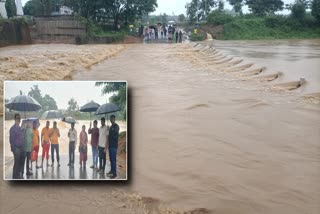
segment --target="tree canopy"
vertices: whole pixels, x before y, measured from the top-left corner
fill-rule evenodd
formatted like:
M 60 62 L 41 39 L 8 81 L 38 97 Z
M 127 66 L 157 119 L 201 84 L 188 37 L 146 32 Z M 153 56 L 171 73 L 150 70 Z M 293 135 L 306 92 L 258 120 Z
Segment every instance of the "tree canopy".
M 25 14 L 30 15 L 48 15 L 52 12 L 56 10 L 61 5 L 70 7 L 73 10 L 75 14 L 78 14 L 97 23 L 106 21 L 112 19 L 114 23 L 115 29 L 120 22 L 126 24 L 149 13 L 154 11 L 157 6 L 157 0 L 31 0 L 26 3 L 24 10 Z
M 15 0 L 6 0 L 5 5 L 6 10 L 8 18 L 10 18 L 16 16 L 17 14 L 16 12 L 17 10 L 15 2 Z
M 186 4 L 187 14 L 187 16 L 190 22 L 194 22 L 200 20 L 205 20 L 207 16 L 210 12 L 212 8 L 216 6 L 218 2 L 214 0 L 192 0 L 191 2 Z
M 43 96 L 42 97 L 41 91 L 38 86 L 39 85 L 33 85 L 35 86 L 31 87 L 29 93 L 28 91 L 28 96 L 32 97 L 33 98 L 37 101 L 39 102 L 39 103 L 42 107 L 41 112 L 47 111 L 50 110 L 57 110 L 58 108 L 56 102 L 50 95 L 46 94 Z
M 113 82 L 109 83 L 105 82 L 96 82 L 95 86 L 102 87 L 102 91 L 101 89 L 102 94 L 114 93 L 115 94 L 111 96 L 109 101 L 112 103 L 117 104 L 120 108 L 121 109 L 119 115 L 121 118 L 126 119 L 126 104 L 127 99 L 126 94 L 126 87 L 127 87 L 125 82 Z
M 254 15 L 259 16 L 271 15 L 275 13 L 275 12 L 283 9 L 284 4 L 282 0 L 246 0 L 246 4 L 249 8 L 249 9 Z

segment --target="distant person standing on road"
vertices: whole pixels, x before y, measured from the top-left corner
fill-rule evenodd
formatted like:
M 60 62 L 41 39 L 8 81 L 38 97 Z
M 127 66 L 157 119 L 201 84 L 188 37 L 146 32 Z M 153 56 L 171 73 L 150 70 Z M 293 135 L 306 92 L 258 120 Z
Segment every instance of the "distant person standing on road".
M 155 38 L 157 41 L 158 37 L 158 27 L 156 25 L 155 30 Z
M 180 30 L 179 35 L 179 43 L 182 43 L 182 37 L 183 35 L 182 30 Z
M 60 166 L 60 162 L 59 147 L 59 143 L 58 139 L 60 136 L 60 132 L 58 128 L 57 127 L 57 123 L 55 120 L 53 123 L 53 128 L 51 129 L 49 137 L 50 137 L 51 141 L 51 149 L 52 167 L 54 166 L 54 151 L 56 151 L 56 155 L 58 166 L 59 168 Z
M 101 126 L 99 129 L 99 141 L 98 145 L 99 155 L 99 172 L 100 174 L 104 174 L 106 162 L 106 148 L 108 139 L 109 131 L 109 126 L 108 128 L 105 124 L 105 117 L 101 118 Z
M 47 161 L 47 166 L 49 166 L 48 160 L 49 158 L 50 141 L 50 137 L 49 136 L 50 130 L 49 125 L 50 127 L 50 123 L 48 120 L 46 123 L 46 126 L 42 129 L 41 134 L 41 138 L 42 154 L 42 160 L 41 169 L 43 166 L 43 161 L 45 157 Z
M 70 128 L 68 133 L 69 141 L 69 161 L 68 166 L 74 166 L 75 150 L 77 139 L 77 132 L 74 127 L 75 123 L 71 123 L 71 130 Z
M 167 33 L 168 29 L 167 31 L 167 26 L 164 26 L 164 36 L 165 40 L 167 37 Z
M 160 26 L 161 38 L 162 39 L 163 39 L 164 33 L 164 31 L 163 26 Z
M 88 131 L 89 134 L 91 134 L 91 146 L 92 150 L 93 164 L 90 168 L 96 168 L 97 170 L 98 160 L 98 151 L 99 133 L 99 128 L 97 128 L 97 120 L 94 120 L 93 125 L 95 127 L 91 128 L 91 124 L 90 122 L 90 127 Z
M 178 43 L 179 35 L 178 31 L 176 31 L 175 36 L 176 43 Z
M 11 150 L 13 154 L 14 158 L 13 175 L 12 179 L 21 179 L 23 178 L 22 174 L 22 170 L 24 166 L 23 162 L 24 160 L 23 156 L 24 152 L 23 150 L 24 144 L 24 134 L 23 130 L 20 126 L 20 123 L 21 119 L 20 114 L 15 114 L 14 117 L 15 122 L 13 126 L 10 129 L 9 134 Z
M 118 145 L 119 132 L 119 128 L 118 124 L 115 123 L 115 115 L 111 115 L 110 120 L 112 124 L 110 128 L 109 135 L 108 143 L 109 155 L 111 167 L 111 169 L 109 173 L 107 173 L 107 177 L 108 176 L 112 179 L 117 178 L 117 166 L 116 162 Z

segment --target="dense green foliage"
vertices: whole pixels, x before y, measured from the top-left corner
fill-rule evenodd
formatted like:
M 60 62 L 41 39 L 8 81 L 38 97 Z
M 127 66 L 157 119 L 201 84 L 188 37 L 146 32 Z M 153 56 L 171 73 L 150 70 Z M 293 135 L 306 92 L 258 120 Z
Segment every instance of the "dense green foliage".
M 208 15 L 207 22 L 214 25 L 223 25 L 232 21 L 234 18 L 233 16 L 222 11 L 216 10 L 214 10 Z
M 102 91 L 101 89 L 102 94 L 113 93 L 114 93 L 110 98 L 109 102 L 116 104 L 120 107 L 121 110 L 115 115 L 120 118 L 125 120 L 126 118 L 127 102 L 127 98 L 126 94 L 127 90 L 127 86 L 125 82 L 113 82 L 109 83 L 103 82 L 97 82 L 95 86 L 102 87 Z
M 238 17 L 229 22 L 224 25 L 224 39 L 278 39 L 301 38 L 320 38 L 320 26 L 312 16 L 306 15 L 303 20 L 298 20 L 290 17 L 277 15 L 274 16 L 260 17 Z

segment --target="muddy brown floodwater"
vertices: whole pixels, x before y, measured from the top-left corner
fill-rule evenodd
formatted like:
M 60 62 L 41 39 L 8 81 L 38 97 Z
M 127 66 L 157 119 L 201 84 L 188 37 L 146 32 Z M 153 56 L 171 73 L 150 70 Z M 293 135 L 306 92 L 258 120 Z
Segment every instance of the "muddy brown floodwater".
M 53 199 L 63 207 L 69 202 L 76 211 L 75 205 L 68 200 L 68 191 L 79 191 L 80 195 L 74 195 L 72 201 L 77 200 L 85 201 L 82 207 L 90 206 L 92 213 L 102 213 L 106 206 L 121 207 L 123 214 L 127 207 L 133 208 L 126 213 L 225 213 L 229 214 L 268 213 L 320 213 L 320 105 L 317 97 L 307 96 L 300 91 L 305 84 L 299 87 L 294 79 L 279 85 L 271 83 L 278 78 L 274 76 L 260 75 L 262 66 L 258 61 L 254 65 L 245 58 L 234 58 L 218 47 L 191 44 L 145 44 L 127 45 L 125 50 L 113 57 L 94 65 L 91 69 L 73 73 L 72 80 L 128 80 L 129 90 L 129 136 L 131 171 L 129 175 L 130 182 L 123 185 L 85 185 L 74 187 L 65 185 L 49 187 L 40 186 L 39 191 L 54 191 Z M 2 202 L 6 194 L 13 195 L 12 190 L 24 195 L 25 191 L 10 185 L 1 185 Z M 112 204 L 95 199 L 96 196 L 108 198 L 112 190 L 120 194 L 113 197 Z M 43 202 L 43 207 L 50 207 L 50 200 L 46 198 Z M 13 210 L 13 203 L 1 209 Z M 81 198 L 92 199 L 95 203 L 89 203 Z

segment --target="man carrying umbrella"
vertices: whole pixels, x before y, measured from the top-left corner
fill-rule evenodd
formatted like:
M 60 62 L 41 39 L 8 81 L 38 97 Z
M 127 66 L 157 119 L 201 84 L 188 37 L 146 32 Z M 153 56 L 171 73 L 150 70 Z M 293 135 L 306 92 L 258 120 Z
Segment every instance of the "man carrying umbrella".
M 49 166 L 48 162 L 49 156 L 50 140 L 49 133 L 50 135 L 50 130 L 49 125 L 50 127 L 50 122 L 48 121 L 47 120 L 46 125 L 42 130 L 41 133 L 41 137 L 42 153 L 42 160 L 41 169 L 43 166 L 43 161 L 46 156 L 47 163 L 47 167 Z
M 22 170 L 24 166 L 24 153 L 23 149 L 24 145 L 24 133 L 20 125 L 21 118 L 19 114 L 14 114 L 15 123 L 10 129 L 10 139 L 11 151 L 13 152 L 14 158 L 13 175 L 13 179 L 22 179 Z
M 107 173 L 107 177 L 108 176 L 112 179 L 117 178 L 117 170 L 116 161 L 118 145 L 119 129 L 118 123 L 117 125 L 115 122 L 115 115 L 111 115 L 110 120 L 111 124 L 112 124 L 109 131 L 108 141 L 109 155 L 111 165 L 111 169 L 109 173 Z
M 58 128 L 57 127 L 57 123 L 55 120 L 53 123 L 53 127 L 50 131 L 49 138 L 50 136 L 51 142 L 51 149 L 52 167 L 54 166 L 54 151 L 56 151 L 56 156 L 58 164 L 58 167 L 60 167 L 59 149 L 59 143 L 58 139 L 60 136 L 60 132 Z

